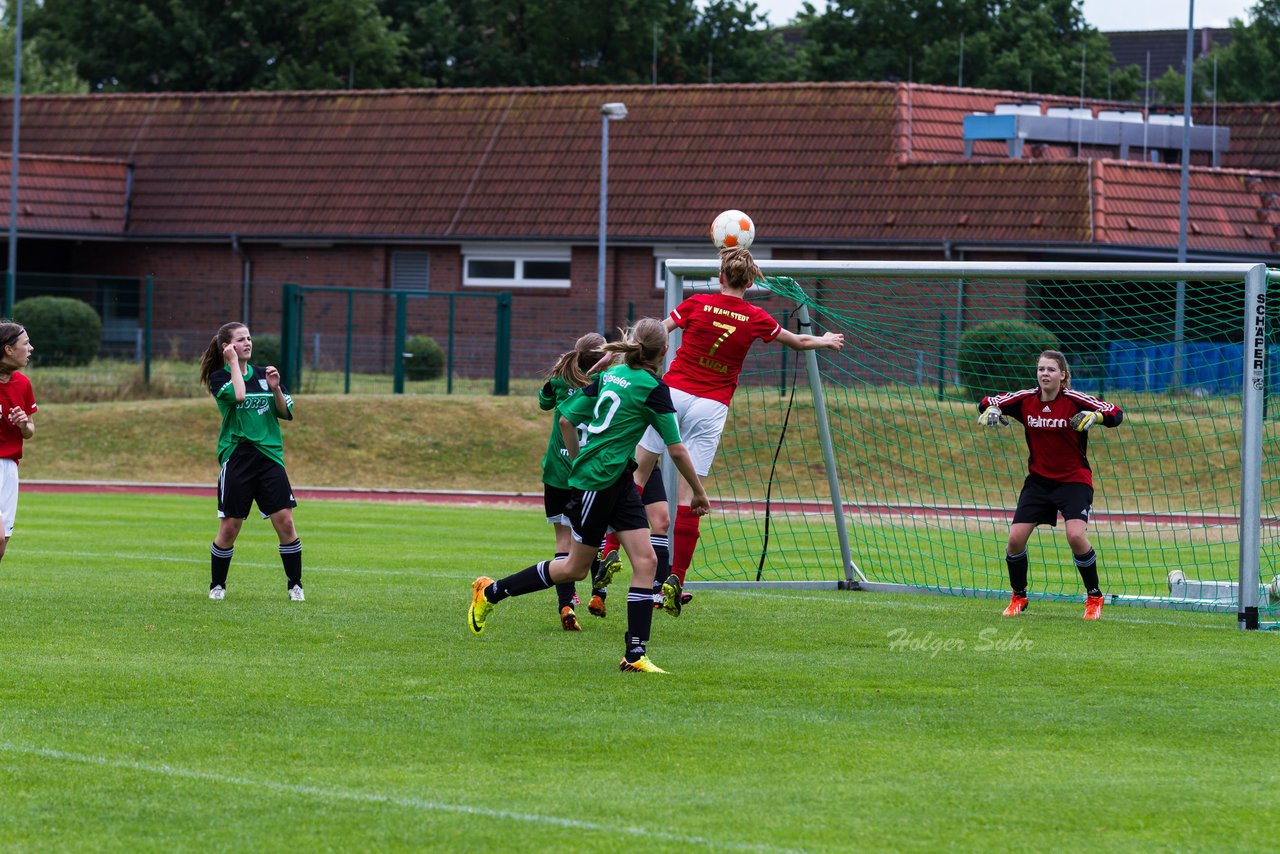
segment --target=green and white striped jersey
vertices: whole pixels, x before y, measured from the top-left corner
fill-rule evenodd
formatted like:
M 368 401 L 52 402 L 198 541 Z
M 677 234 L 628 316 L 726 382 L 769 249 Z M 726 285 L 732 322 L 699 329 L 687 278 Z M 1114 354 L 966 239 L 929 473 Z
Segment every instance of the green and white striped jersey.
M 587 491 L 606 489 L 619 479 L 632 462 L 635 446 L 648 426 L 653 426 L 669 446 L 681 441 L 669 390 L 665 383 L 649 371 L 617 365 L 604 371 L 589 385 L 560 404 L 559 412 L 579 429 L 580 452 L 573 462 L 569 482 L 572 488 Z
M 274 404 L 274 396 L 260 370 L 250 364 L 244 378 L 246 392 L 245 401 L 237 403 L 230 373 L 225 366 L 210 375 L 209 390 L 216 400 L 222 415 L 222 422 L 218 440 L 218 457 L 220 463 L 226 463 L 238 444 L 251 443 L 270 459 L 284 465 L 282 437 Z M 293 400 L 281 386 L 292 420 Z

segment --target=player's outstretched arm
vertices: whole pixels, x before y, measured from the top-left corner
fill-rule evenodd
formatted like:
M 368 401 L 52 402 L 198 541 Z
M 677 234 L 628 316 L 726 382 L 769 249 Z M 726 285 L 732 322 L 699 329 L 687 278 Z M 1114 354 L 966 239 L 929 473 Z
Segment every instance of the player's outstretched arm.
M 676 443 L 667 446 L 667 450 L 678 471 L 690 485 L 693 491 L 693 496 L 690 506 L 694 516 L 706 515 L 710 510 L 710 504 L 700 478 L 697 474 L 689 454 L 683 443 Z
M 800 351 L 820 349 L 842 350 L 844 345 L 844 335 L 839 333 L 828 332 L 820 336 L 808 334 L 797 334 L 783 328 L 776 339 L 792 350 Z

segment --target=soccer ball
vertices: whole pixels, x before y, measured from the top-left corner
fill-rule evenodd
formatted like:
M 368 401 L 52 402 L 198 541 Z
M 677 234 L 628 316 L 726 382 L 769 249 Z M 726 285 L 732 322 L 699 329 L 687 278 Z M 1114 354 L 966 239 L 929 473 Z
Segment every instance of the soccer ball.
M 729 210 L 720 214 L 714 219 L 710 230 L 712 242 L 718 249 L 739 247 L 748 248 L 753 242 L 755 235 L 755 225 L 748 215 L 738 210 Z

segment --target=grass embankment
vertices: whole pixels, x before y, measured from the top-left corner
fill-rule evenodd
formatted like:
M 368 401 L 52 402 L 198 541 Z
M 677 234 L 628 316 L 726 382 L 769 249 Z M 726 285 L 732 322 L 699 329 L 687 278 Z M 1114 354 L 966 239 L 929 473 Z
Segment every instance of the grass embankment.
M 532 397 L 340 395 L 299 396 L 295 404 L 295 421 L 284 425 L 286 465 L 294 485 L 378 488 L 540 490 L 539 465 L 550 427 L 550 416 L 540 410 Z M 27 447 L 21 470 L 26 479 L 212 483 L 217 479 L 216 439 L 219 421 L 215 403 L 205 398 L 42 405 L 37 419 L 38 435 Z

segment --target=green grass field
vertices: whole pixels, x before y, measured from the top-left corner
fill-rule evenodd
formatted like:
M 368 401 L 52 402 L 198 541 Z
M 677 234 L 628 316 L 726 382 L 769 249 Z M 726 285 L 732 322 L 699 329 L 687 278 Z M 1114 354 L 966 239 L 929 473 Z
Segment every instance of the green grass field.
M 1004 621 L 992 601 L 851 593 L 700 591 L 684 617 L 656 615 L 651 652 L 670 676 L 620 675 L 622 596 L 604 622 L 588 617 L 582 634 L 561 632 L 550 593 L 499 604 L 482 638 L 464 628 L 469 583 L 478 573 L 501 575 L 549 554 L 550 533 L 536 510 L 309 501 L 296 514 L 305 552 L 307 603 L 288 603 L 270 526 L 252 519 L 239 540 L 226 602 L 207 600 L 208 545 L 215 528 L 212 499 L 26 494 L 0 577 L 0 841 L 4 850 L 561 850 L 1263 849 L 1272 847 L 1280 752 L 1273 725 L 1278 636 L 1234 631 L 1229 616 L 1110 608 L 1098 624 L 1082 622 L 1078 604 L 1037 603 L 1018 621 Z

